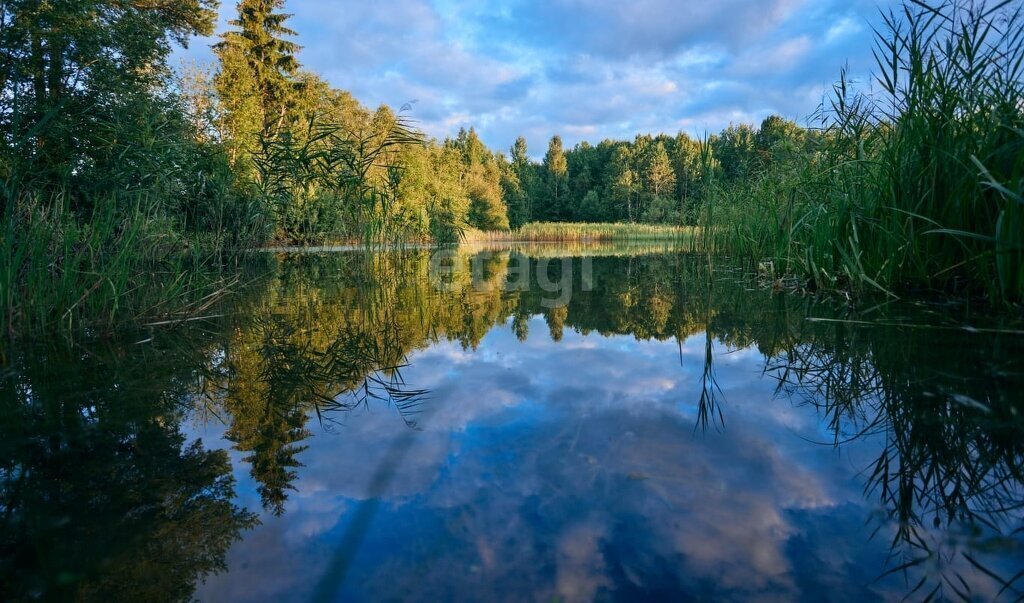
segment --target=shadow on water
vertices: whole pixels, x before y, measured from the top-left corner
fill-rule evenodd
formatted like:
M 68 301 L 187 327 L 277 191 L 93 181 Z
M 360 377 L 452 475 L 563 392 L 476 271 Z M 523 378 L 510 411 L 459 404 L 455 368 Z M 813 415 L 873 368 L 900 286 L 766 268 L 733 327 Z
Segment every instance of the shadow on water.
M 178 600 L 191 598 L 198 582 L 226 569 L 226 551 L 259 524 L 258 515 L 238 502 L 237 468 L 248 471 L 266 522 L 289 514 L 289 492 L 302 491 L 302 465 L 320 438 L 344 438 L 357 423 L 379 409 L 392 413 L 402 430 L 383 434 L 361 496 L 334 539 L 312 596 L 335 601 L 346 591 L 354 561 L 370 537 L 396 474 L 404 470 L 421 433 L 447 404 L 438 393 L 405 380 L 418 354 L 446 343 L 473 355 L 489 334 L 508 329 L 521 346 L 567 346 L 568 335 L 675 343 L 683 376 L 702 355 L 692 399 L 682 401 L 710 446 L 727 435 L 741 406 L 724 400 L 734 374 L 717 366 L 739 351 L 756 353 L 762 375 L 775 381 L 775 403 L 816 412 L 827 448 L 865 445 L 878 452 L 859 475 L 867 502 L 879 508 L 868 520 L 862 538 L 892 538 L 879 580 L 901 575 L 908 598 L 1022 597 L 1024 579 L 1022 457 L 1024 450 L 1022 341 L 992 320 L 990 334 L 953 329 L 945 321 L 960 310 L 894 305 L 861 316 L 841 305 L 760 290 L 743 273 L 683 254 L 622 249 L 587 259 L 559 257 L 559 253 L 497 249 L 476 253 L 452 251 L 440 258 L 429 250 L 267 256 L 262 278 L 215 318 L 168 333 L 126 334 L 123 341 L 91 342 L 83 347 L 28 345 L 15 352 L 3 373 L 0 425 L 0 590 L 6 599 L 56 598 Z M 190 436 L 190 425 L 223 425 L 223 442 L 206 442 Z M 564 419 L 574 455 L 583 420 L 569 413 Z M 226 446 L 242 462 L 233 469 L 228 452 L 207 446 Z M 700 357 L 687 352 L 693 338 L 700 338 Z M 541 318 L 548 333 L 530 333 Z

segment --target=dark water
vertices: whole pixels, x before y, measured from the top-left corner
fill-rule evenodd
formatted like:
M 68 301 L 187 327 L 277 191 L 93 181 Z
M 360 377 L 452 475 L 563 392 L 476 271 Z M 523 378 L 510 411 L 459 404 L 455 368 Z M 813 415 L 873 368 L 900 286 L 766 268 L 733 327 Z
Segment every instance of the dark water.
M 855 311 L 835 303 L 772 292 L 743 271 L 677 253 L 600 248 L 577 253 L 559 249 L 437 254 L 426 251 L 265 257 L 264 277 L 210 318 L 174 329 L 67 343 L 27 342 L 12 352 L 3 373 L 0 403 L 0 595 L 1 599 L 366 601 L 821 600 L 1019 599 L 1024 593 L 1024 335 L 1017 324 L 971 315 L 966 307 L 893 304 Z

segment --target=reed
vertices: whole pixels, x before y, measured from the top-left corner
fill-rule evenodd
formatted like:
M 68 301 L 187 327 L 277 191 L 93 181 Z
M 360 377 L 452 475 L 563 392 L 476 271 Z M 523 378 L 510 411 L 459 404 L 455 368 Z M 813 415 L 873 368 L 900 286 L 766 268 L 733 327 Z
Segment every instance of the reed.
M 178 234 L 166 218 L 162 218 L 153 203 L 140 196 L 123 203 L 111 198 L 95 203 L 88 220 L 77 220 L 68 209 L 63 195 L 55 194 L 45 202 L 37 195 L 28 195 L 5 202 L 0 250 L 0 315 L 4 334 L 10 339 L 40 330 L 65 332 L 106 331 L 122 323 L 155 320 L 174 322 L 204 312 L 232 287 L 234 280 L 221 274 L 220 252 L 208 251 L 216 247 L 194 237 L 190 239 Z
M 782 165 L 776 165 L 738 185 L 715 185 L 703 227 L 718 248 L 759 261 L 771 260 L 776 269 L 803 275 L 811 287 L 900 295 L 908 291 L 935 290 L 959 295 L 980 294 L 1010 303 L 1024 299 L 1024 19 L 1019 3 L 929 3 L 913 1 L 885 15 L 876 43 L 878 93 L 870 96 L 853 91 L 843 73 L 827 109 L 821 112 L 823 131 L 813 149 Z
M 469 230 L 464 233 L 463 241 L 469 243 L 502 242 L 614 242 L 667 241 L 689 243 L 695 239 L 696 228 L 665 225 L 622 223 L 554 223 L 535 222 L 529 223 L 514 231 L 483 231 Z

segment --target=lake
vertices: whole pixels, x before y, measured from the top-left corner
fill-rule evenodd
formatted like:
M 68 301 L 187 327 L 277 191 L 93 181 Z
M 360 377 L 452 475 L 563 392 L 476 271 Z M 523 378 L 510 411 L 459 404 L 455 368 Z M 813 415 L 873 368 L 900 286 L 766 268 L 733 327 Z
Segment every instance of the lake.
M 615 600 L 858 601 L 925 599 L 1013 600 L 1024 595 L 1024 334 L 1020 325 L 962 304 L 872 303 L 854 308 L 842 301 L 774 291 L 754 270 L 656 245 L 584 245 L 261 254 L 246 271 L 247 287 L 196 321 L 74 341 L 23 341 L 3 368 L 0 402 L 0 592 L 5 599 L 265 601 L 603 601 Z

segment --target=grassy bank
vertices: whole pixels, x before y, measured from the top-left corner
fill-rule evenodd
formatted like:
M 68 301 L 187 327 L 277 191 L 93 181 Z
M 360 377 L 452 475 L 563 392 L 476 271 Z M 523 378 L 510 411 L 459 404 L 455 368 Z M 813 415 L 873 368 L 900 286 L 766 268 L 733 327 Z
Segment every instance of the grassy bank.
M 1013 303 L 1024 299 L 1024 35 L 1020 5 L 1005 2 L 972 8 L 950 3 L 927 6 L 916 2 L 889 16 L 877 40 L 877 81 L 881 92 L 870 96 L 854 93 L 842 77 L 822 118 L 824 130 L 807 152 L 797 153 L 740 183 L 712 185 L 702 222 L 714 246 L 756 260 L 773 260 L 777 270 L 802 275 L 812 287 L 901 295 L 909 291 L 936 290 L 955 295 L 985 295 L 990 299 Z
M 460 246 L 459 251 L 469 253 L 489 252 L 498 254 L 507 253 L 520 253 L 532 258 L 631 257 L 679 253 L 690 249 L 671 240 L 647 240 L 645 241 L 562 241 L 556 244 L 540 241 L 517 241 L 490 241 L 466 243 Z
M 589 242 L 669 241 L 689 243 L 695 240 L 696 229 L 692 227 L 627 223 L 556 223 L 534 222 L 527 224 L 516 230 L 487 232 L 481 231 L 466 231 L 464 241 L 472 243 L 513 241 L 518 242 Z

